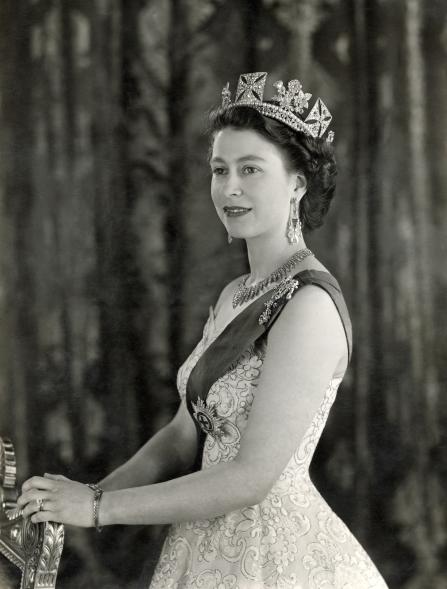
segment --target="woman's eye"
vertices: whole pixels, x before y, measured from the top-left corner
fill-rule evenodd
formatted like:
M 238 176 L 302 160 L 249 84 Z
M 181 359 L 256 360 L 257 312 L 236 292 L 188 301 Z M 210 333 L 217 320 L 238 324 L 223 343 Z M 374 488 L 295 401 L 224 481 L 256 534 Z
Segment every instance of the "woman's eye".
M 246 174 L 253 174 L 259 171 L 258 168 L 252 167 L 254 166 L 246 166 L 243 168 L 243 172 Z
M 225 173 L 225 169 L 221 167 L 217 167 L 212 169 L 212 174 L 217 175 L 221 175 Z

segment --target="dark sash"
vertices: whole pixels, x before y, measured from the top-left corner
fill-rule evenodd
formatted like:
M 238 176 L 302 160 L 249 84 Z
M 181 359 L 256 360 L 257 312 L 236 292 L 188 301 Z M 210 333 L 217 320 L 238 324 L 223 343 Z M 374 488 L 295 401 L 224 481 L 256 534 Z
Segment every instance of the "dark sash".
M 348 363 L 351 359 L 352 353 L 352 327 L 347 307 L 337 280 L 329 272 L 314 270 L 303 270 L 293 276 L 293 280 L 297 282 L 294 287 L 283 293 L 276 287 L 270 290 L 253 302 L 234 318 L 204 352 L 192 370 L 187 383 L 186 392 L 187 407 L 193 417 L 199 437 L 199 450 L 195 466 L 196 470 L 200 468 L 203 446 L 206 436 L 218 422 L 205 406 L 207 394 L 214 382 L 221 378 L 249 347 L 262 337 L 266 336 L 287 302 L 301 287 L 307 284 L 315 284 L 326 290 L 333 300 L 338 310 L 344 327 L 348 345 Z M 260 323 L 259 318 L 264 314 L 265 323 Z M 197 405 L 203 407 L 204 411 L 197 411 Z

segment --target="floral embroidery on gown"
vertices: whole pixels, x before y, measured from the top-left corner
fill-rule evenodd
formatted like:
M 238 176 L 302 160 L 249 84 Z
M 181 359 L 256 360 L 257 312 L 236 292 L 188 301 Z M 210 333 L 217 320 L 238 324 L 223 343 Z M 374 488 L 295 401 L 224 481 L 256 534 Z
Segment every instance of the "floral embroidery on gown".
M 388 589 L 386 584 L 368 555 L 339 517 L 333 512 L 314 486 L 309 475 L 309 466 L 342 378 L 330 380 L 323 400 L 295 453 L 265 499 L 259 504 L 240 509 L 211 519 L 179 523 L 171 526 L 163 546 L 149 589 L 259 589 L 263 588 L 290 589 Z M 206 436 L 202 460 L 202 470 L 222 462 L 231 461 L 238 453 L 241 435 L 245 428 L 260 376 L 266 349 L 265 339 L 249 347 L 222 377 L 211 386 L 205 403 L 224 419 L 223 436 Z M 210 306 L 210 313 L 204 329 L 202 338 L 178 372 L 177 383 L 180 396 L 184 399 L 189 375 L 202 354 L 219 335 L 214 326 L 213 310 Z

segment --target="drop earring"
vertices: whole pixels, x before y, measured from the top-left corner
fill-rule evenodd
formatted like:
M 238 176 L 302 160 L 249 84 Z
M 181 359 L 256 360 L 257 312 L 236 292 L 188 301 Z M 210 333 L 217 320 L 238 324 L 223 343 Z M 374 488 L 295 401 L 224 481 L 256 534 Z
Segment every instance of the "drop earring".
M 291 202 L 289 218 L 287 228 L 287 237 L 290 244 L 298 243 L 298 242 L 302 235 L 302 224 L 299 218 L 299 202 L 297 198 L 292 198 Z
M 233 240 L 232 236 L 228 233 L 228 244 L 231 244 Z

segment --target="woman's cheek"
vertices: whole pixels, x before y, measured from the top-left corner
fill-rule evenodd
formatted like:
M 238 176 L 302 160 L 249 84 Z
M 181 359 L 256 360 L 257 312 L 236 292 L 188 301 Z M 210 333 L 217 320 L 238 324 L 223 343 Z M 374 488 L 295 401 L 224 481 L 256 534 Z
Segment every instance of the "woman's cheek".
M 217 215 L 222 222 L 224 222 L 225 215 L 223 211 L 223 205 L 221 197 L 215 192 L 212 192 L 211 196 L 216 212 Z
M 217 206 L 221 203 L 223 196 L 223 181 L 217 176 L 213 176 L 213 178 L 211 184 L 211 195 L 212 199 L 216 206 Z
M 211 198 L 213 203 L 217 210 L 218 206 L 219 200 L 218 193 L 214 184 L 212 184 L 211 189 Z

